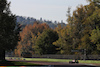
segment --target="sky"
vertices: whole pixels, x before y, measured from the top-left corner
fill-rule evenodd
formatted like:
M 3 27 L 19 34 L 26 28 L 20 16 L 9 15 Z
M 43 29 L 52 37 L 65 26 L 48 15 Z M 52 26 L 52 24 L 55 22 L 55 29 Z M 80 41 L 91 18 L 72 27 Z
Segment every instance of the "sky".
M 8 0 L 8 2 L 11 1 L 11 3 L 10 8 L 13 14 L 21 16 L 32 17 L 38 19 L 43 18 L 41 19 L 45 20 L 43 19 L 48 20 L 55 22 L 54 21 L 62 22 L 60 21 L 63 20 L 63 22 L 67 23 L 66 19 L 67 19 L 66 15 L 67 13 L 68 7 L 71 7 L 71 14 L 76 8 L 76 7 L 82 4 L 82 5 L 86 5 L 89 3 L 85 0 Z

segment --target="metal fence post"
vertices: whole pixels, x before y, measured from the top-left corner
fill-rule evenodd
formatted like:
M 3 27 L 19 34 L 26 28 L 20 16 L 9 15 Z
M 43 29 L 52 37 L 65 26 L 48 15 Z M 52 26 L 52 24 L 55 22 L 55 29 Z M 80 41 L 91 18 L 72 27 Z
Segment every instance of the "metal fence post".
M 86 49 L 84 49 L 84 60 L 86 60 Z

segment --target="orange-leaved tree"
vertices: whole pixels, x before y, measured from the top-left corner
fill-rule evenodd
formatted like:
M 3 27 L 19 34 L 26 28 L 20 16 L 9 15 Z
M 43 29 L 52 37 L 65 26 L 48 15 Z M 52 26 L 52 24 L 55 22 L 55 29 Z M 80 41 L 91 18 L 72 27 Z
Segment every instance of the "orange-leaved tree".
M 43 23 L 36 22 L 32 25 L 26 25 L 22 32 L 20 32 L 21 40 L 18 44 L 17 48 L 15 50 L 15 54 L 19 56 L 24 56 L 26 52 L 27 53 L 34 54 L 35 50 L 34 52 L 34 46 L 37 38 L 43 31 L 44 30 L 49 28 L 49 26 L 47 24 Z

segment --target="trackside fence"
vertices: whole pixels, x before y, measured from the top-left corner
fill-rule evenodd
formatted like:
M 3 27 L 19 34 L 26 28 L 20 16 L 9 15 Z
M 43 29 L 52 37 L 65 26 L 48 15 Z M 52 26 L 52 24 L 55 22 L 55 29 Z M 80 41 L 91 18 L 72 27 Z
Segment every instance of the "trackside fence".
M 84 55 L 33 55 L 29 57 L 24 57 L 27 58 L 45 58 L 58 59 L 73 59 L 84 60 Z M 100 60 L 100 55 L 86 55 L 85 58 L 87 60 Z M 5 57 L 19 57 L 17 56 L 5 55 L 7 56 Z
M 47 58 L 60 59 L 75 59 L 84 60 L 84 55 L 33 55 L 32 58 Z M 85 59 L 88 60 L 100 60 L 100 55 L 86 55 Z

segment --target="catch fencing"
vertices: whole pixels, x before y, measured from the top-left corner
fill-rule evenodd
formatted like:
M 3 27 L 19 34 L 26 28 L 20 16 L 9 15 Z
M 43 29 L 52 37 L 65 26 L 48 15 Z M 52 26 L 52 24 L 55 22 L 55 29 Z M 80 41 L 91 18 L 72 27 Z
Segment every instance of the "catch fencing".
M 85 55 L 87 56 L 81 55 L 33 55 L 32 58 L 47 58 L 60 59 L 72 59 L 85 60 L 83 59 L 88 60 L 100 60 L 100 55 Z
M 28 57 L 30 56 L 27 57 L 27 56 L 24 58 L 46 58 L 59 59 L 72 59 L 85 60 L 83 59 L 88 60 L 100 60 L 100 55 L 85 55 L 87 56 L 81 55 L 31 55 L 33 56 Z M 11 55 L 4 55 L 7 57 L 17 57 L 19 56 Z

